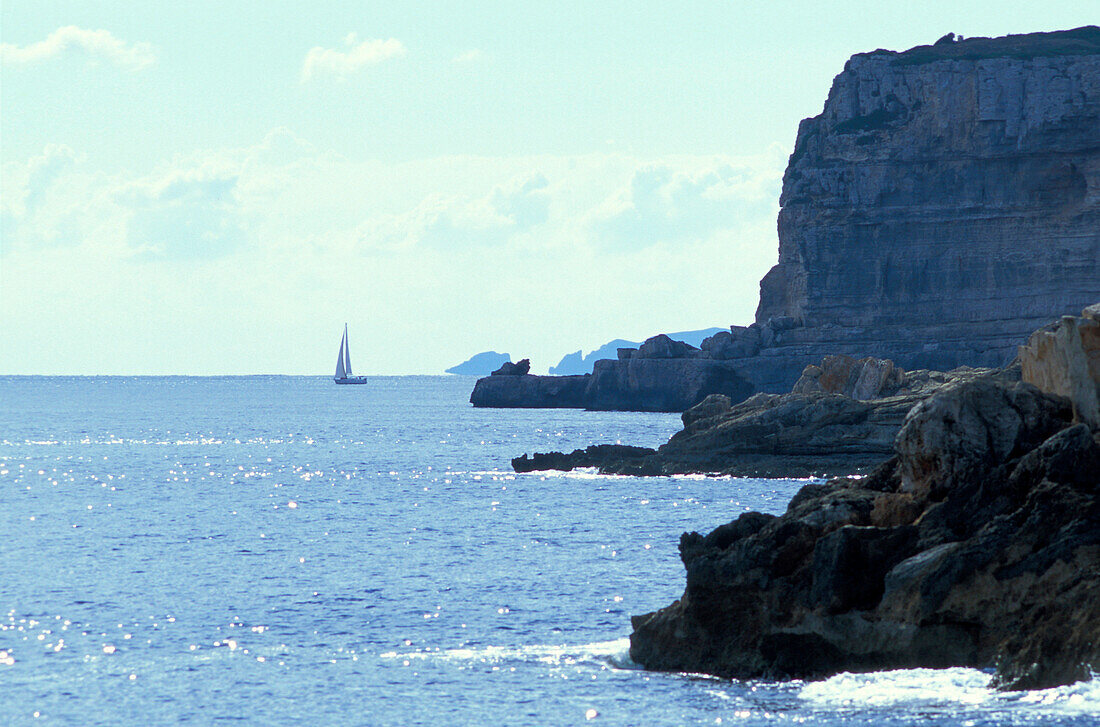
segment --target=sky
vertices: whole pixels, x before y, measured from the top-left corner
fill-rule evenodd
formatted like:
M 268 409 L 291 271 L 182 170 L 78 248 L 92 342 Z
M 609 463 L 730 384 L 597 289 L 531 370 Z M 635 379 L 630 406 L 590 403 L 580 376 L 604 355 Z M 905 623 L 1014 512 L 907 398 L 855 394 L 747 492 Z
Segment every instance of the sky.
M 542 373 L 568 352 L 593 350 L 611 339 L 753 322 L 760 278 L 777 259 L 776 218 L 781 179 L 800 119 L 820 113 L 833 78 L 853 53 L 930 44 L 949 31 L 969 37 L 1063 29 L 1100 22 L 1100 2 L 833 2 L 472 2 L 140 2 L 3 0 L 0 20 L 0 374 L 100 375 L 331 374 L 345 321 L 357 374 L 435 374 L 483 350 L 506 352 Z

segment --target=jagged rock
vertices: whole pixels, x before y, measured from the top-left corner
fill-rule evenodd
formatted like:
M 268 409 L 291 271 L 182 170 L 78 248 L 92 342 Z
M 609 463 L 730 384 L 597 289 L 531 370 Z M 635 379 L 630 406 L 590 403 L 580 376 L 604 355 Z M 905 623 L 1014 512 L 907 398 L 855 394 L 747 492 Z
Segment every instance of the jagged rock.
M 684 412 L 681 417 L 685 430 L 696 428 L 698 424 L 726 414 L 731 411 L 732 405 L 729 397 L 721 394 L 711 394 L 702 401 Z
M 665 609 L 632 618 L 631 657 L 645 668 L 711 674 L 734 678 L 819 677 L 843 671 L 952 666 L 997 667 L 996 684 L 1004 689 L 1049 687 L 1089 677 L 1100 661 L 1100 439 L 1083 424 L 1071 426 L 1069 401 L 1026 384 L 1008 384 L 981 378 L 942 388 L 907 419 L 895 456 L 862 481 L 850 479 L 803 487 L 780 518 L 750 512 L 706 535 L 684 533 L 679 544 L 687 581 L 684 595 Z M 908 503 L 883 522 L 883 498 L 899 498 Z M 910 472 L 922 472 L 927 485 L 914 490 L 904 484 Z M 955 430 L 958 415 L 974 421 Z
M 900 490 L 939 500 L 942 493 L 934 488 L 947 489 L 954 487 L 957 480 L 973 479 L 974 472 L 986 471 L 996 462 L 1003 461 L 1014 453 L 1031 450 L 1065 425 L 1072 414 L 1064 398 L 1041 392 L 1030 384 L 1018 383 L 1010 388 L 987 381 L 976 381 L 961 385 L 957 385 L 918 404 L 909 412 L 896 438 L 895 448 L 902 463 L 899 470 L 901 478 Z
M 1026 345 L 1018 348 L 1024 380 L 1041 388 L 1067 397 L 1073 404 L 1075 417 L 1095 428 L 1100 426 L 1100 303 L 1085 309 L 1081 317 L 1064 316 L 1054 330 L 1039 330 L 1032 334 Z
M 665 359 L 692 358 L 698 353 L 699 349 L 684 342 L 676 341 L 663 334 L 659 334 L 646 340 L 631 358 L 644 359 Z
M 861 400 L 845 394 L 816 391 L 807 393 L 757 394 L 735 405 L 728 395 L 712 394 L 682 413 L 684 428 L 655 452 L 635 460 L 617 455 L 601 462 L 586 456 L 584 465 L 575 464 L 564 453 L 536 460 L 550 470 L 559 466 L 598 466 L 602 472 L 618 474 L 652 473 L 656 474 L 705 473 L 743 476 L 788 477 L 853 474 L 870 470 L 893 452 L 896 435 L 912 407 L 949 383 L 985 379 L 1010 383 L 1019 379 L 1019 369 L 997 370 L 963 368 L 952 372 L 915 371 L 904 374 L 905 387 L 892 392 L 890 396 Z M 863 393 L 859 371 L 898 371 L 867 360 L 866 364 L 849 359 L 850 363 L 864 365 L 848 370 L 844 382 L 829 386 L 853 393 Z M 874 379 L 897 382 L 899 375 Z M 835 363 L 823 362 L 832 371 Z
M 737 369 L 728 362 L 697 358 L 647 358 L 635 356 L 623 361 L 597 361 L 586 393 L 585 406 L 590 409 L 682 412 L 701 401 L 710 394 L 723 394 L 734 400 L 744 400 L 752 391 L 751 385 L 737 373 Z
M 528 375 L 530 368 L 530 360 L 526 358 L 514 363 L 506 360 L 499 368 L 491 373 L 492 376 L 519 376 Z
M 703 341 L 700 347 L 707 357 L 719 360 L 725 360 L 755 356 L 760 350 L 762 343 L 762 338 L 759 326 L 754 325 L 748 327 L 732 326 L 728 332 L 724 331 L 717 333 Z
M 525 454 L 511 460 L 513 470 L 519 473 L 552 469 L 563 471 L 570 471 L 576 468 L 595 467 L 598 463 L 619 460 L 636 460 L 655 453 L 652 448 L 606 444 L 604 445 L 593 445 L 583 450 L 579 449 L 567 454 L 559 452 L 537 453 L 530 457 Z
M 836 393 L 856 399 L 865 400 L 885 397 L 898 392 L 906 382 L 905 372 L 895 366 L 892 361 L 868 357 L 858 360 L 846 355 L 825 356 L 820 366 L 808 365 L 792 389 L 794 393 Z

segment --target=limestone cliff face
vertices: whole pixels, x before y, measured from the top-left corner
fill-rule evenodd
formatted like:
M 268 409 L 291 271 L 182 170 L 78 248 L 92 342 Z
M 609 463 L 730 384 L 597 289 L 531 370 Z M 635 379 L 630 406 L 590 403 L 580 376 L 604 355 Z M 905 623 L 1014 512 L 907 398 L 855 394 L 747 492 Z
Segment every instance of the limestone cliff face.
M 783 374 L 788 387 L 809 359 L 840 352 L 893 358 L 900 366 L 944 369 L 959 365 L 1002 365 L 1034 329 L 1063 314 L 1076 312 L 1100 295 L 1100 27 L 1070 31 L 939 43 L 900 53 L 881 51 L 854 56 L 835 80 L 822 114 L 802 122 L 785 176 L 779 217 L 780 261 L 762 281 L 757 326 L 777 318 L 795 324 L 762 352 L 770 359 L 796 358 Z
M 835 80 L 821 115 L 801 122 L 784 180 L 779 219 L 779 263 L 763 278 L 755 324 L 720 332 L 702 342 L 699 350 L 676 355 L 680 368 L 642 352 L 599 363 L 594 372 L 605 408 L 653 408 L 645 402 L 658 389 L 636 383 L 663 379 L 662 391 L 679 386 L 668 376 L 698 377 L 719 362 L 738 386 L 696 388 L 694 403 L 710 392 L 726 394 L 735 402 L 753 392 L 788 393 L 805 368 L 832 354 L 889 359 L 902 368 L 946 371 L 960 366 L 999 367 L 1008 364 L 1032 331 L 1100 299 L 1100 26 L 1068 31 L 938 42 L 899 53 L 881 50 L 853 56 Z

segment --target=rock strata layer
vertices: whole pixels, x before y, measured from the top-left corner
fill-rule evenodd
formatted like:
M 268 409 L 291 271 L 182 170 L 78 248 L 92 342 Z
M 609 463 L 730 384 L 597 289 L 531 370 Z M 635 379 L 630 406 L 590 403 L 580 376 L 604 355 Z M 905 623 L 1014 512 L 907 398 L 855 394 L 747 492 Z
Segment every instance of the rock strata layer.
M 749 512 L 705 535 L 685 532 L 679 544 L 688 582 L 682 597 L 664 609 L 632 618 L 631 658 L 649 669 L 708 673 L 729 677 L 820 677 L 839 672 L 945 666 L 997 667 L 993 684 L 1006 689 L 1046 688 L 1088 678 L 1100 667 L 1100 432 L 1083 419 L 1078 401 L 1003 377 L 977 376 L 942 386 L 910 410 L 893 442 L 893 456 L 863 479 L 841 479 L 802 488 L 781 517 Z M 1091 318 L 1068 319 L 1036 339 L 1036 370 L 1060 369 L 1048 382 L 1072 393 L 1100 385 L 1100 370 L 1073 364 L 1063 346 L 1080 339 Z M 685 416 L 685 430 L 731 410 L 712 400 L 710 413 Z
M 596 365 L 601 408 L 646 408 L 647 397 L 666 391 L 634 384 L 673 376 L 700 377 L 721 368 L 743 394 L 720 390 L 735 402 L 756 392 L 788 392 L 805 369 L 830 354 L 888 359 L 901 368 L 947 370 L 961 366 L 1004 367 L 1031 332 L 1100 298 L 1100 28 L 1091 26 L 1070 31 L 944 42 L 900 52 L 880 50 L 853 56 L 835 79 L 821 115 L 802 121 L 784 177 L 778 222 L 779 262 L 763 279 L 755 323 L 732 327 L 669 359 L 628 355 Z M 509 406 L 483 395 L 481 406 Z

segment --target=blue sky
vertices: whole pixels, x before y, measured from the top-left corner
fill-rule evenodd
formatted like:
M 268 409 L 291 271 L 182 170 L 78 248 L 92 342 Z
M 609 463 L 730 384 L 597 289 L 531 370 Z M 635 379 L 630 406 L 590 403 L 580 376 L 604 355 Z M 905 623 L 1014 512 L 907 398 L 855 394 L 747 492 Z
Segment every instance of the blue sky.
M 329 373 L 345 320 L 349 323 L 358 373 L 436 373 L 484 349 L 531 357 L 537 372 L 578 348 L 589 350 L 612 338 L 751 322 L 760 278 L 776 258 L 775 218 L 781 176 L 800 119 L 819 113 L 832 80 L 852 53 L 930 43 L 948 31 L 970 36 L 1064 29 L 1097 22 L 1097 2 L 926 2 L 912 7 L 882 2 L 514 3 L 5 2 L 0 9 L 0 373 L 95 374 Z

